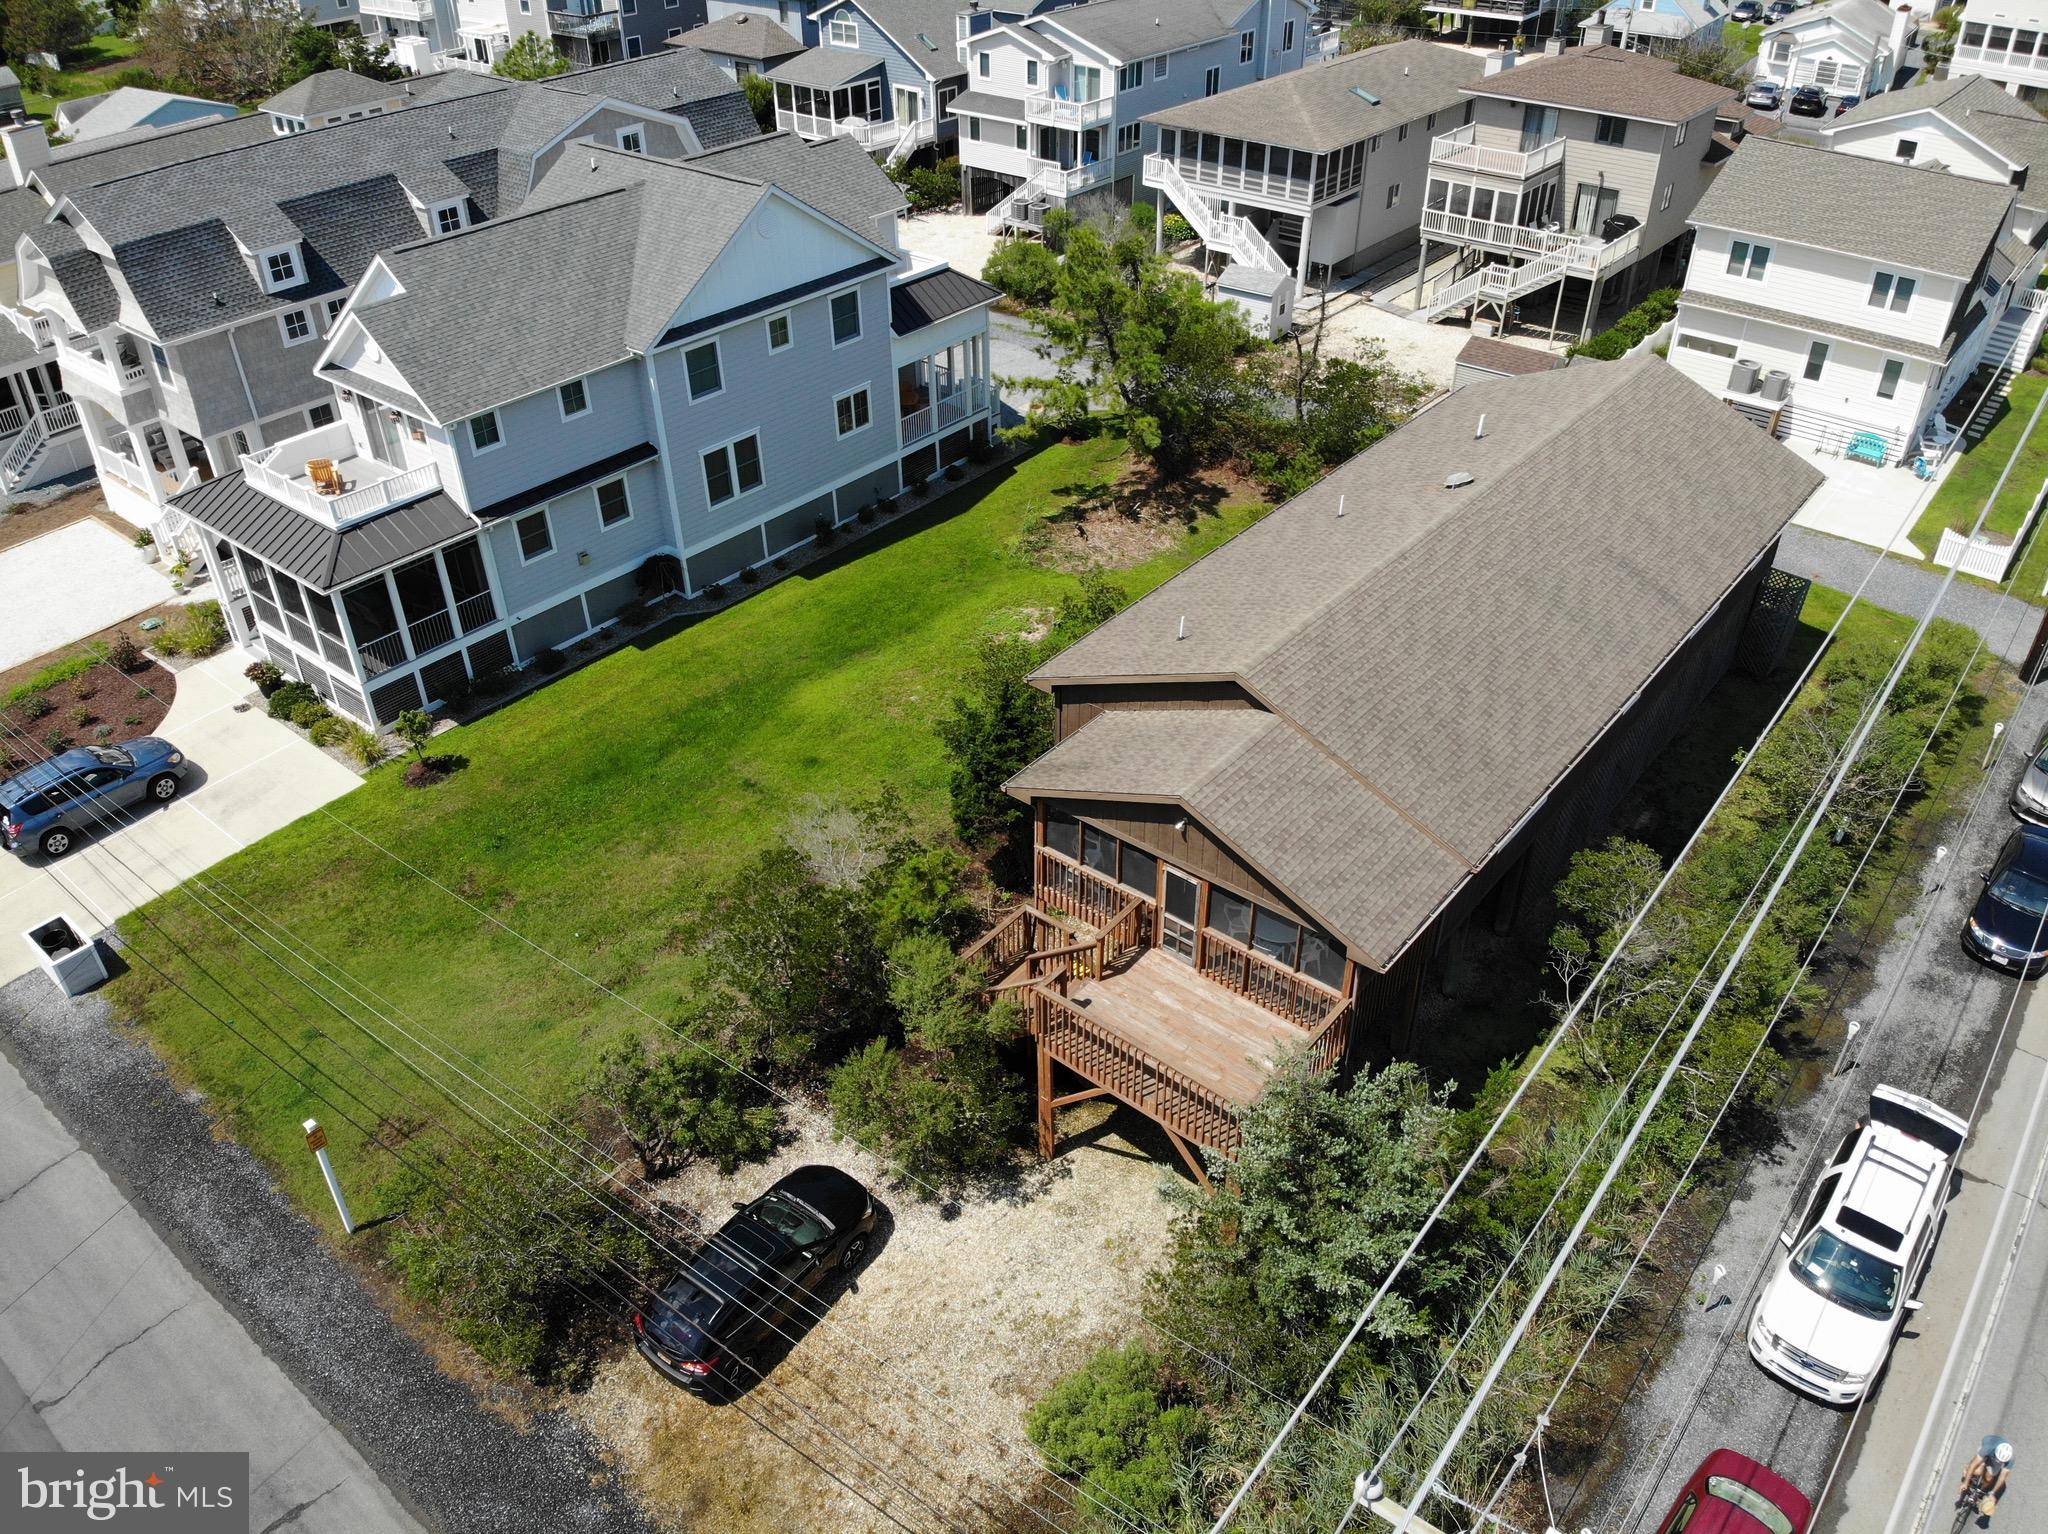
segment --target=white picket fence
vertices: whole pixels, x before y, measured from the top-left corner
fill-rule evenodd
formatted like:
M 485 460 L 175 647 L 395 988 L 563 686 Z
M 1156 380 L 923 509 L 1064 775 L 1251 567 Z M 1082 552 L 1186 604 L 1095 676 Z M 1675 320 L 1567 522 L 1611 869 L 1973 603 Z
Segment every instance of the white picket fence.
M 1944 528 L 1932 559 L 1937 567 L 1958 569 L 1963 573 L 1998 582 L 2004 580 L 2011 565 L 2024 545 L 2029 530 L 2041 511 L 2044 499 L 2048 499 L 2048 479 L 2044 481 L 2021 527 L 2009 544 L 1980 537 L 1973 539 L 1952 528 Z

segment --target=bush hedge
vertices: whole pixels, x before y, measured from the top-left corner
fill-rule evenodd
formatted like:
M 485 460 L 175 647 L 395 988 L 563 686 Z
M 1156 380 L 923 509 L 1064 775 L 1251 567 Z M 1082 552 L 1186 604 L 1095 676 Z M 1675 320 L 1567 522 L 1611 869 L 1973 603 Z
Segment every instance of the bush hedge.
M 1567 356 L 1585 356 L 1600 360 L 1617 360 L 1675 316 L 1680 294 L 1676 287 L 1655 290 L 1607 329 L 1568 349 Z

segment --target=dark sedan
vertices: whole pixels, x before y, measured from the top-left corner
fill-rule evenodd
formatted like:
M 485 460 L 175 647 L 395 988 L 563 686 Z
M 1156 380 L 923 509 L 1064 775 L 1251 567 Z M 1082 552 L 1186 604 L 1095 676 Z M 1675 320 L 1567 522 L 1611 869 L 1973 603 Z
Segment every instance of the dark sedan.
M 2027 825 L 2012 833 L 1985 879 L 1983 890 L 1966 924 L 1962 943 L 1973 956 L 2002 969 L 2031 977 L 2048 965 L 2048 933 L 2044 933 L 2044 916 L 2048 916 L 2048 829 Z
M 789 1173 L 751 1203 L 735 1205 L 736 1213 L 700 1247 L 685 1268 L 646 1309 L 633 1315 L 637 1351 L 660 1373 L 698 1395 L 715 1400 L 744 1388 L 753 1355 L 777 1339 L 800 1337 L 820 1311 L 816 1298 L 834 1274 L 851 1274 L 864 1258 L 877 1221 L 872 1199 L 860 1182 L 832 1167 L 812 1164 Z
M 1794 88 L 1789 98 L 1787 110 L 1790 115 L 1812 117 L 1825 117 L 1829 110 L 1826 94 L 1818 87 L 1807 85 Z
M 1729 12 L 1729 19 L 1742 24 L 1753 23 L 1760 19 L 1763 10 L 1757 0 L 1738 0 L 1738 4 Z

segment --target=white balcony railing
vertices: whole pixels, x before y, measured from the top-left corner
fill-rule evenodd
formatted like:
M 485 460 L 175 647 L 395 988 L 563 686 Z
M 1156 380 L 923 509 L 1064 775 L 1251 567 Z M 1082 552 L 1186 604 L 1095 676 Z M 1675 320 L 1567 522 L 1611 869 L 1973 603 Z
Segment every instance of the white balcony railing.
M 1144 184 L 1155 187 L 1163 184 L 1154 177 L 1164 173 L 1154 170 L 1155 161 L 1162 166 L 1171 165 L 1184 182 L 1195 189 L 1223 194 L 1256 196 L 1264 203 L 1278 203 L 1292 208 L 1308 209 L 1315 201 L 1312 181 L 1289 174 L 1201 160 L 1149 155 L 1145 158 Z
M 1110 180 L 1115 167 L 1114 159 L 1067 167 L 1033 157 L 1034 171 L 1031 180 L 1049 194 L 1063 198 L 1070 198 Z
M 1477 143 L 1475 126 L 1469 124 L 1433 139 L 1429 156 L 1433 164 L 1521 179 L 1525 179 L 1561 164 L 1565 145 L 1563 138 L 1554 138 L 1527 151 L 1517 151 Z
M 1957 63 L 1972 63 L 2048 80 L 2048 56 L 1992 49 L 1986 46 L 1959 45 L 1954 50 L 1953 61 Z
M 1100 97 L 1083 101 L 1068 100 L 1052 95 L 1037 95 L 1024 98 L 1026 121 L 1066 128 L 1079 128 L 1096 126 L 1110 121 L 1114 112 L 1114 97 Z
M 0 310 L 22 335 L 39 348 L 54 345 L 57 333 L 50 316 L 45 314 L 8 305 L 0 308 Z
M 384 16 L 407 21 L 428 22 L 434 18 L 434 0 L 359 0 L 359 8 L 362 14 Z
M 148 386 L 150 378 L 147 368 L 141 363 L 113 362 L 60 340 L 58 344 L 59 363 L 66 378 L 95 386 L 110 396 L 118 397 Z
M 950 394 L 943 394 L 935 401 L 903 414 L 900 423 L 900 441 L 906 447 L 935 432 L 951 426 L 981 411 L 989 401 L 987 385 L 977 379 L 960 383 Z
M 1495 248 L 1532 258 L 1547 256 L 1562 249 L 1571 248 L 1570 274 L 1584 276 L 1632 260 L 1640 242 L 1640 229 L 1633 229 L 1613 241 L 1602 241 L 1596 236 L 1482 220 L 1441 210 L 1424 209 L 1421 221 L 1422 233 L 1428 237 Z
M 248 484 L 328 525 L 340 528 L 373 514 L 434 492 L 440 488 L 439 466 L 431 462 L 401 469 L 358 455 L 347 425 L 337 422 L 298 435 L 255 453 L 241 455 L 240 462 Z M 310 462 L 323 459 L 333 464 L 347 488 L 338 494 L 323 494 L 313 486 L 306 468 Z

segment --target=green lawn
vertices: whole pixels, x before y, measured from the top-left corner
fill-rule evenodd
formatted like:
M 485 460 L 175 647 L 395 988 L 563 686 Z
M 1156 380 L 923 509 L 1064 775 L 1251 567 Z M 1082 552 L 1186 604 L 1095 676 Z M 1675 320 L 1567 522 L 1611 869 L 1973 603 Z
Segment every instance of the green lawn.
M 662 631 L 435 742 L 470 765 L 432 790 L 407 790 L 395 766 L 382 768 L 331 812 L 466 897 L 652 1010 L 671 1005 L 688 978 L 688 916 L 706 888 L 771 839 L 806 795 L 864 796 L 893 783 L 921 823 L 944 822 L 946 767 L 932 727 L 979 635 L 1031 623 L 1076 584 L 1031 562 L 1017 547 L 1040 519 L 1114 479 L 1125 461 L 1115 440 L 1054 445 L 717 615 Z M 318 812 L 215 867 L 210 876 L 290 928 L 403 1010 L 411 1024 L 539 1097 L 588 1058 L 592 1043 L 627 1013 Z M 138 965 L 115 986 L 116 1009 L 136 1017 L 179 1074 L 211 1095 L 240 1138 L 272 1163 L 305 1206 L 330 1218 L 297 1125 L 310 1114 L 326 1120 L 350 1183 L 365 1194 L 383 1168 L 366 1167 L 361 1137 L 277 1075 L 202 1010 Z M 122 924 L 128 939 L 225 1012 L 264 1015 L 389 1113 L 401 1113 L 318 1029 L 373 1057 L 380 1052 L 237 944 L 188 897 L 176 893 Z M 1235 504 L 1208 516 L 1170 551 L 1118 576 L 1133 592 L 1151 587 L 1254 520 L 1262 508 Z M 296 1017 L 239 965 L 261 969 L 300 1010 Z
M 1911 540 L 1931 559 L 1945 526 L 1966 534 L 1970 531 L 2048 386 L 2048 375 L 2029 369 L 2018 374 L 1991 430 L 1961 456 L 1915 525 Z M 2048 429 L 2029 437 L 1985 523 L 1985 530 L 2009 539 L 2017 535 L 2048 474 Z M 2013 589 L 2016 594 L 2038 602 L 2044 575 L 2048 575 L 2048 540 L 2038 528 L 2030 532 Z
M 1762 23 L 1738 24 L 1724 23 L 1721 42 L 1742 59 L 1754 58 L 1759 51 L 1763 29 Z
M 53 121 L 56 102 L 112 90 L 112 76 L 130 67 L 141 46 L 140 38 L 108 34 L 95 37 L 66 57 L 64 70 L 45 79 L 46 90 L 32 90 L 24 86 L 24 105 L 31 116 Z

